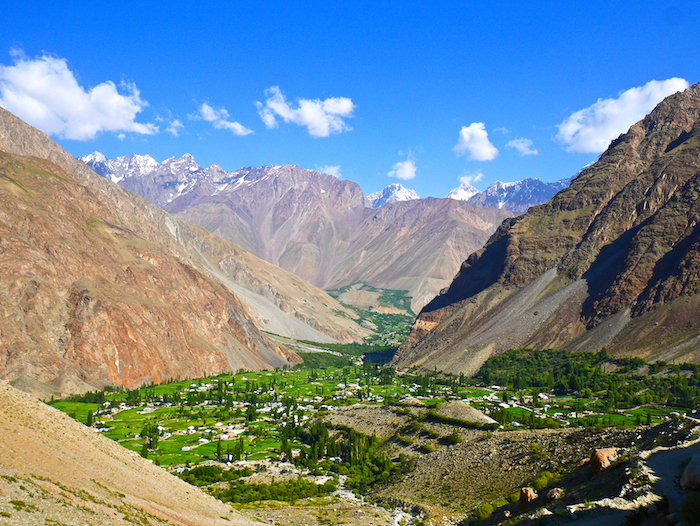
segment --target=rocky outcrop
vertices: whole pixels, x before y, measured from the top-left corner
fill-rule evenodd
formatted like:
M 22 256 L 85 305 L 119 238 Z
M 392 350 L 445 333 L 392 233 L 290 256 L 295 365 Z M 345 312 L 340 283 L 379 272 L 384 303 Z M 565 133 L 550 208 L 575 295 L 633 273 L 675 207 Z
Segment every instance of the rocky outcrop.
M 562 498 L 565 492 L 563 488 L 557 487 L 556 487 L 549 490 L 546 495 L 546 499 L 550 502 L 558 500 Z
M 526 510 L 530 505 L 538 499 L 538 494 L 533 488 L 529 487 L 524 487 L 520 489 L 519 504 L 519 510 L 522 511 Z
M 616 448 L 602 448 L 594 451 L 591 456 L 588 463 L 591 469 L 592 474 L 596 475 L 610 467 L 610 459 L 616 456 L 617 452 Z
M 700 490 L 700 454 L 695 454 L 684 470 L 680 480 L 681 487 L 685 490 Z
M 598 162 L 583 171 L 548 203 L 531 208 L 525 215 L 504 221 L 484 248 L 470 255 L 448 289 L 429 303 L 418 316 L 422 322 L 398 353 L 395 364 L 403 367 L 414 364 L 472 373 L 493 353 L 520 346 L 543 347 L 563 346 L 576 350 L 596 350 L 604 346 L 613 352 L 667 360 L 700 360 L 700 353 L 691 342 L 700 332 L 700 325 L 694 315 L 700 302 L 698 291 L 698 229 L 700 166 L 700 85 L 696 85 L 665 99 L 653 112 L 612 143 Z M 426 333 L 424 328 L 432 324 L 436 327 Z

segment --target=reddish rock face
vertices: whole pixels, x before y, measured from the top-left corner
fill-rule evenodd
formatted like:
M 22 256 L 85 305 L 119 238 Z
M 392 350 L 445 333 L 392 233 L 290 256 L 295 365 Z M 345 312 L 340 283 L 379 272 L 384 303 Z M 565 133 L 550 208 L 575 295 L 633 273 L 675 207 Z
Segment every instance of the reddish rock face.
M 269 368 L 298 362 L 300 358 L 270 343 L 257 329 L 269 322 L 287 327 L 313 328 L 341 341 L 357 341 L 369 333 L 346 315 L 337 315 L 344 307 L 317 288 L 194 225 L 179 220 L 97 175 L 43 134 L 0 107 L 0 151 L 14 154 L 3 156 L 0 178 L 0 309 L 0 376 L 42 397 L 99 388 L 112 382 L 127 386 L 174 377 L 188 377 L 241 368 Z M 229 289 L 230 283 L 263 297 L 280 310 L 268 309 L 254 317 Z
M 522 511 L 528 508 L 530 504 L 538 498 L 538 495 L 534 489 L 529 487 L 523 487 L 520 491 L 519 505 L 520 511 Z
M 615 456 L 616 454 L 616 448 L 606 448 L 602 449 L 598 449 L 592 454 L 589 462 L 593 475 L 595 475 L 606 469 L 610 466 L 610 457 Z
M 200 376 L 241 368 L 256 369 L 278 367 L 294 362 L 297 358 L 268 342 L 251 321 L 236 295 L 161 247 L 154 245 L 118 222 L 92 191 L 75 180 L 69 173 L 47 161 L 0 152 L 0 294 L 0 379 L 52 383 L 51 389 L 60 392 L 82 391 L 117 384 L 131 389 L 145 382 Z

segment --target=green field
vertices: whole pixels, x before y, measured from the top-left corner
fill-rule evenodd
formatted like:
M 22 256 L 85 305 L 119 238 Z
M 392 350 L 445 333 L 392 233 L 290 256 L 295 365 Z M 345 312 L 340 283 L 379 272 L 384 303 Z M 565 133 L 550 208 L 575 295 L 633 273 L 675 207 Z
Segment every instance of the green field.
M 288 498 L 288 494 L 281 485 L 249 485 L 231 479 L 241 466 L 252 473 L 290 462 L 310 476 L 330 476 L 333 480 L 318 490 L 302 481 L 295 483 L 295 495 L 323 496 L 336 487 L 339 475 L 347 475 L 346 487 L 362 492 L 373 485 L 412 468 L 409 457 L 385 459 L 381 441 L 342 427 L 330 428 L 315 416 L 345 405 L 394 405 L 409 397 L 433 408 L 426 416 L 457 427 L 467 423 L 452 422 L 436 412 L 442 402 L 462 400 L 497 420 L 501 429 L 620 426 L 625 427 L 660 423 L 698 402 L 698 368 L 655 367 L 656 377 L 640 375 L 638 370 L 647 363 L 623 361 L 616 363 L 607 355 L 571 354 L 561 351 L 514 350 L 486 361 L 476 378 L 419 371 L 399 375 L 389 367 L 362 358 L 373 352 L 392 354 L 392 349 L 364 344 L 332 345 L 303 342 L 309 358 L 306 363 L 293 369 L 254 372 L 245 371 L 199 379 L 177 381 L 130 390 L 113 389 L 51 402 L 53 406 L 92 426 L 111 439 L 165 467 L 178 470 L 186 481 L 205 486 L 230 480 L 228 490 L 216 490 L 219 497 L 241 505 L 261 496 Z M 420 443 L 398 431 L 394 439 L 419 455 L 435 450 L 433 445 Z M 428 434 L 418 419 L 412 425 Z M 610 362 L 617 366 L 614 373 L 603 372 L 610 369 Z M 448 443 L 447 437 L 439 437 L 443 446 Z M 404 407 L 401 414 L 412 414 Z

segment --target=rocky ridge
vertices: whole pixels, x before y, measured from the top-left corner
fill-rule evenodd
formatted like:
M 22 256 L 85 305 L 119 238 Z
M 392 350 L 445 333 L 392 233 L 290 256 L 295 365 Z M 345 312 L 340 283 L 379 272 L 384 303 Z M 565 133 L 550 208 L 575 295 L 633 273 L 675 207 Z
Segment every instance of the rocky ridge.
M 465 201 L 479 206 L 510 210 L 519 214 L 525 213 L 529 208 L 549 201 L 556 193 L 568 186 L 573 178 L 562 179 L 551 183 L 546 183 L 534 178 L 527 178 L 519 181 L 504 183 L 499 181 L 489 186 L 485 191 L 481 192 L 468 183 L 464 183 L 449 193 L 446 197 Z
M 696 314 L 700 298 L 697 286 L 698 231 L 697 224 L 700 169 L 700 84 L 665 99 L 645 118 L 612 143 L 597 163 L 585 169 L 548 203 L 531 208 L 525 215 L 505 220 L 484 248 L 470 255 L 449 288 L 424 308 L 394 362 L 399 366 L 420 365 L 472 373 L 492 354 L 514 347 L 567 347 L 572 350 L 595 350 L 605 346 L 615 353 L 632 354 L 648 359 L 697 361 L 700 355 L 693 343 L 700 332 Z
M 418 195 L 414 190 L 405 188 L 400 184 L 394 183 L 377 192 L 372 193 L 367 196 L 368 200 L 371 202 L 372 208 L 380 208 L 385 205 L 401 201 L 406 201 L 419 199 Z

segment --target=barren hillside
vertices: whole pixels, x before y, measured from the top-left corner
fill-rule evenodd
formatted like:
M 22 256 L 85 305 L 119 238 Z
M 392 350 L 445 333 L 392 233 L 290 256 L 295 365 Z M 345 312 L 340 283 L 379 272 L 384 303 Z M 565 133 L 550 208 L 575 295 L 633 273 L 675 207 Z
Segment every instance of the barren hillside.
M 188 526 L 243 525 L 255 523 L 231 511 L 229 507 L 191 486 L 58 411 L 0 381 L 0 523 L 21 526 L 45 524 L 119 526 L 138 524 L 145 526 L 159 526 L 165 524 Z

